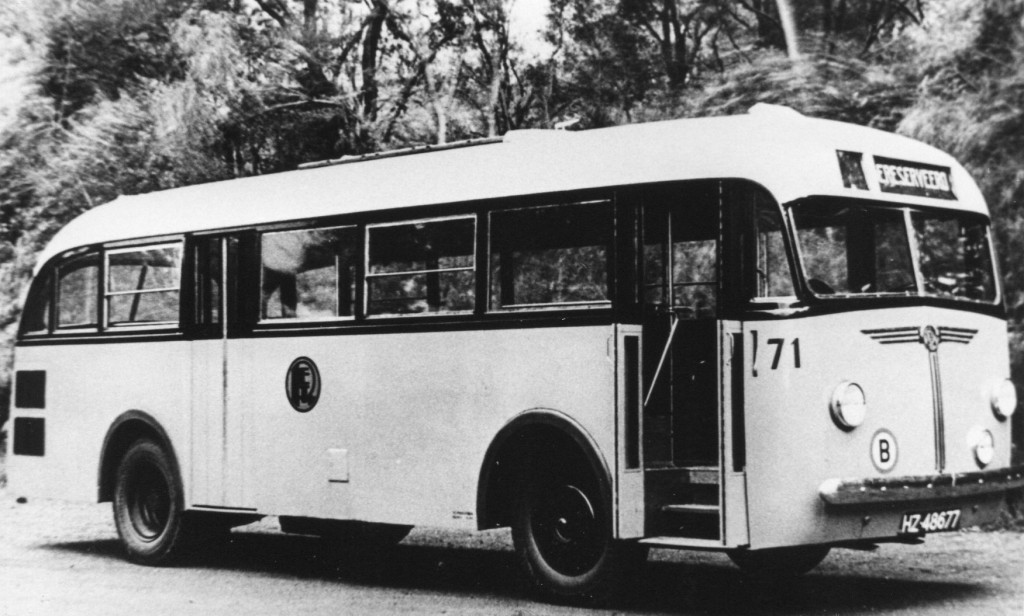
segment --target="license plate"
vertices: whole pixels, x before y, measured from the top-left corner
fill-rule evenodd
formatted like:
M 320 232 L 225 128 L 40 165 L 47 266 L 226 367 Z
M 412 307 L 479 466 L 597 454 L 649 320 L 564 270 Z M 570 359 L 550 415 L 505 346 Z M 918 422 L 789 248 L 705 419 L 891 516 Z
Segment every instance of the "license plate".
M 960 508 L 940 511 L 909 513 L 904 514 L 900 524 L 899 533 L 918 535 L 928 533 L 951 531 L 958 529 L 961 516 Z

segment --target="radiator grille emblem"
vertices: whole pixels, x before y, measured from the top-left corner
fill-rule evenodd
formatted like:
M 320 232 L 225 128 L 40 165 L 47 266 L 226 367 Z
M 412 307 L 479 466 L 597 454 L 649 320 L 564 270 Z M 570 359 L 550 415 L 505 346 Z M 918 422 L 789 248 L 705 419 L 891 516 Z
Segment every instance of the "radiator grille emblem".
M 891 344 L 920 343 L 927 349 L 929 358 L 933 404 L 934 437 L 935 445 L 935 463 L 937 472 L 942 473 L 945 467 L 945 438 L 942 384 L 938 350 L 941 343 L 970 344 L 978 330 L 943 326 L 924 325 L 919 327 L 914 326 L 880 329 L 861 330 L 864 334 L 883 345 Z

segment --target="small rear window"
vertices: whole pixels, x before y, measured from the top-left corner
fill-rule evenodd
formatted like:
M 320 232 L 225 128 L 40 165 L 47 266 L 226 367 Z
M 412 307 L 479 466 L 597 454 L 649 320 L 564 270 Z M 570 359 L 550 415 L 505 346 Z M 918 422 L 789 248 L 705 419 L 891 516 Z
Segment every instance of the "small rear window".
M 97 325 L 97 301 L 99 270 L 99 255 L 93 252 L 70 260 L 58 267 L 57 302 L 57 327 L 84 327 Z
M 48 333 L 50 328 L 50 318 L 53 295 L 53 283 L 52 272 L 48 271 L 37 279 L 29 294 L 22 314 L 21 327 L 21 335 L 36 335 Z

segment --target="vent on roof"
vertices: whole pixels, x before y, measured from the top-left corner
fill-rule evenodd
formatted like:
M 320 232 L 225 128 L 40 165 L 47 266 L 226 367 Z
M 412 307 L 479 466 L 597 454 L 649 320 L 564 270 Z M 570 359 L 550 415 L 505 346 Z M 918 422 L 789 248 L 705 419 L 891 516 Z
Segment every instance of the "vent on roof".
M 345 156 L 335 159 L 331 159 L 300 164 L 298 169 L 306 169 L 389 158 L 432 152 L 457 149 L 469 147 L 499 143 L 504 140 L 500 137 L 492 137 L 490 138 L 479 138 L 453 142 L 444 144 L 426 145 L 360 155 Z

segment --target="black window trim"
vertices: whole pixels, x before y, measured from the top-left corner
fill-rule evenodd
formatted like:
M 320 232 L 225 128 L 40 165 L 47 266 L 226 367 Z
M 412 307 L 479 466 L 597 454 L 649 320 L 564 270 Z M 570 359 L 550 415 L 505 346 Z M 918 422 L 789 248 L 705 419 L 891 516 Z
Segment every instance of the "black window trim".
M 362 293 L 358 310 L 360 322 L 377 321 L 388 319 L 442 319 L 477 314 L 479 291 L 478 287 L 480 265 L 478 257 L 478 241 L 481 215 L 477 207 L 468 212 L 437 216 L 410 217 L 393 220 L 362 223 L 362 256 L 357 287 Z M 474 263 L 471 267 L 443 268 L 432 270 L 414 270 L 399 272 L 389 272 L 385 274 L 370 274 L 371 229 L 378 228 L 442 222 L 455 220 L 472 220 L 474 227 L 472 237 L 473 247 L 470 253 Z M 426 273 L 456 272 L 457 271 L 473 271 L 474 299 L 472 309 L 453 311 L 410 313 L 406 314 L 398 313 L 370 314 L 369 284 L 372 279 L 386 277 Z
M 143 244 L 113 245 L 103 246 L 101 263 L 102 287 L 99 293 L 102 312 L 101 315 L 102 331 L 106 332 L 170 330 L 177 330 L 181 329 L 184 294 L 186 258 L 186 244 L 182 235 L 178 237 L 159 242 L 147 242 Z M 119 292 L 111 293 L 108 279 L 111 255 L 141 252 L 151 249 L 158 249 L 166 247 L 176 247 L 178 251 L 178 287 Z M 176 319 L 163 321 L 110 323 L 109 298 L 116 296 L 136 295 L 178 291 L 178 307 Z
M 617 190 L 606 190 L 583 198 L 551 199 L 526 203 L 516 203 L 501 207 L 488 208 L 485 210 L 487 223 L 487 245 L 485 266 L 486 274 L 485 297 L 484 304 L 486 313 L 502 315 L 543 312 L 609 310 L 613 308 L 616 294 L 616 275 L 617 251 L 619 228 Z M 492 289 L 492 269 L 491 265 L 493 233 L 493 215 L 518 211 L 578 206 L 607 205 L 610 211 L 612 229 L 605 245 L 607 251 L 606 260 L 606 285 L 607 299 L 603 300 L 560 302 L 529 304 L 514 304 L 493 306 L 490 300 Z M 564 195 L 571 197 L 578 193 L 567 193 Z
M 261 227 L 254 230 L 256 235 L 253 259 L 257 264 L 256 279 L 260 283 L 255 285 L 260 297 L 256 297 L 255 326 L 260 328 L 323 323 L 330 324 L 339 324 L 352 322 L 361 318 L 363 313 L 360 298 L 364 270 L 361 258 L 356 258 L 355 289 L 353 300 L 353 314 L 315 317 L 267 317 L 263 315 L 262 304 L 262 284 L 264 275 L 262 258 L 263 238 L 267 235 L 325 230 L 350 229 L 355 231 L 356 242 L 353 247 L 355 255 L 362 255 L 365 249 L 364 224 L 349 222 L 330 222 L 335 218 L 325 220 L 301 221 L 293 224 L 289 223 L 283 226 Z

